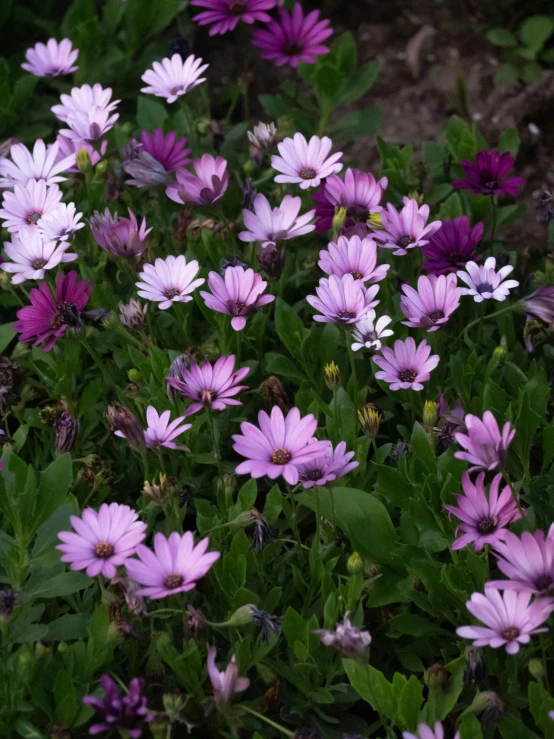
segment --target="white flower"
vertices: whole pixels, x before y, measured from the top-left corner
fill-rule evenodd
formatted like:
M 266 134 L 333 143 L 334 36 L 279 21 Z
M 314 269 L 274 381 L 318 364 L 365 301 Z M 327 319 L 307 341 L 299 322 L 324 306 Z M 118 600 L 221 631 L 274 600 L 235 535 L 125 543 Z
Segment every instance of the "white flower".
M 355 340 L 352 346 L 353 351 L 357 351 L 363 348 L 380 351 L 382 344 L 381 339 L 392 336 L 394 332 L 386 327 L 393 321 L 390 317 L 386 315 L 381 316 L 376 322 L 376 312 L 372 308 L 360 321 L 356 323 L 351 337 Z
M 67 241 L 78 230 L 86 226 L 81 220 L 83 213 L 76 213 L 76 207 L 74 203 L 60 203 L 56 209 L 44 215 L 40 220 L 38 224 L 38 231 L 44 240 Z
M 67 242 L 57 245 L 55 241 L 43 241 L 37 229 L 21 229 L 18 236 L 12 236 L 12 242 L 3 242 L 7 257 L 12 261 L 1 263 L 0 268 L 7 272 L 15 274 L 10 281 L 14 284 L 18 284 L 30 279 L 35 279 L 39 280 L 44 278 L 46 270 L 54 268 L 63 262 L 69 262 L 77 259 L 77 254 L 65 253 L 70 246 Z
M 274 122 L 267 124 L 260 121 L 257 126 L 254 127 L 252 132 L 248 131 L 247 134 L 249 141 L 255 146 L 261 150 L 266 151 L 272 148 L 275 142 L 277 134 L 277 128 Z
M 46 185 L 52 185 L 67 179 L 58 175 L 63 172 L 67 171 L 75 165 L 76 158 L 75 154 L 66 157 L 56 161 L 59 149 L 59 143 L 54 143 L 47 148 L 42 140 L 38 139 L 34 145 L 32 154 L 25 145 L 18 143 L 11 147 L 10 152 L 11 160 L 4 157 L 0 158 L 0 183 L 0 188 L 13 188 L 15 183 L 24 186 L 32 179 L 45 181 Z
M 112 89 L 108 88 L 104 89 L 101 85 L 97 83 L 92 87 L 87 84 L 80 87 L 73 87 L 70 95 L 64 94 L 60 95 L 61 103 L 52 107 L 51 110 L 59 120 L 66 122 L 71 115 L 78 112 L 86 112 L 90 109 L 95 107 L 107 110 L 109 112 L 117 107 L 119 100 L 111 101 Z
M 142 80 L 149 86 L 140 89 L 143 92 L 166 98 L 168 103 L 174 103 L 178 97 L 184 95 L 196 86 L 203 82 L 207 79 L 199 76 L 208 68 L 209 64 L 202 64 L 202 59 L 190 55 L 184 62 L 179 54 L 175 53 L 171 58 L 165 58 L 160 62 L 155 61 L 152 69 L 147 70 L 142 76 Z
M 343 166 L 339 161 L 342 155 L 342 151 L 329 156 L 332 145 L 331 139 L 327 137 L 312 136 L 308 142 L 302 134 L 296 133 L 293 138 L 286 138 L 277 146 L 280 156 L 272 155 L 272 168 L 282 173 L 275 177 L 275 182 L 282 183 L 298 183 L 302 189 L 319 186 L 321 180 L 341 170 Z
M 508 295 L 510 290 L 520 284 L 516 280 L 504 280 L 513 270 L 513 266 L 507 265 L 496 272 L 496 261 L 494 257 L 489 257 L 482 266 L 471 261 L 466 264 L 466 271 L 458 271 L 456 275 L 469 287 L 461 287 L 461 295 L 470 295 L 474 297 L 474 301 L 479 303 L 486 299 L 494 299 L 498 301 L 504 301 Z
M 173 302 L 188 302 L 192 300 L 191 293 L 200 285 L 204 283 L 204 279 L 194 279 L 200 269 L 197 260 L 187 263 L 183 254 L 177 257 L 170 255 L 166 259 L 156 258 L 154 265 L 144 264 L 144 271 L 138 274 L 143 281 L 135 284 L 138 289 L 138 295 L 152 302 L 158 302 L 160 309 L 164 310 L 170 308 Z

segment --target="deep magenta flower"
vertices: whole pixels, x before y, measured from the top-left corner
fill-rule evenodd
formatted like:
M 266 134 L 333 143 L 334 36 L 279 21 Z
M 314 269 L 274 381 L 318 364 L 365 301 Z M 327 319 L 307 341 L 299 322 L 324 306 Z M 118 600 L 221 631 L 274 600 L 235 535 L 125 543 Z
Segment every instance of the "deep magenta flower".
M 78 255 L 66 252 L 70 247 L 69 242 L 44 241 L 36 229 L 22 229 L 17 236 L 13 234 L 11 242 L 4 242 L 5 252 L 10 261 L 6 261 L 0 264 L 0 269 L 15 275 L 11 279 L 12 284 L 18 284 L 31 279 L 39 280 L 44 279 L 46 270 L 52 269 L 63 263 L 74 261 Z
M 80 313 L 85 307 L 88 301 L 88 296 L 93 287 L 91 283 L 84 281 L 77 282 L 77 274 L 74 270 L 66 275 L 59 271 L 56 280 L 56 293 L 53 297 L 49 288 L 44 282 L 37 288 L 33 288 L 30 293 L 31 305 L 21 308 L 17 313 L 17 319 L 12 326 L 19 334 L 19 341 L 26 343 L 32 343 L 38 345 L 44 342 L 44 352 L 50 351 L 56 342 L 65 332 L 67 328 L 76 329 L 81 327 Z
M 374 299 L 379 289 L 379 285 L 373 285 L 366 287 L 363 281 L 355 279 L 351 274 L 345 274 L 340 278 L 335 275 L 320 280 L 319 285 L 316 289 L 317 296 L 308 295 L 306 301 L 319 313 L 313 317 L 316 322 L 351 324 L 359 322 L 369 311 L 377 305 L 379 301 Z
M 320 232 L 325 232 L 332 228 L 332 223 L 336 207 L 346 207 L 347 215 L 344 227 L 348 229 L 357 223 L 366 224 L 368 218 L 371 213 L 377 213 L 383 211 L 380 204 L 384 191 L 389 183 L 386 176 L 377 181 L 372 174 L 350 168 L 345 171 L 344 181 L 335 174 L 330 175 L 312 197 L 317 203 L 316 210 L 316 229 Z
M 434 726 L 434 728 L 432 728 L 426 724 L 422 723 L 418 724 L 418 733 L 415 735 L 409 732 L 403 732 L 402 737 L 405 739 L 444 739 L 444 731 L 441 723 L 437 721 Z M 458 730 L 452 739 L 460 739 L 460 733 Z
M 146 238 L 153 228 L 146 228 L 146 219 L 143 218 L 140 228 L 134 213 L 128 208 L 129 218 L 120 218 L 116 212 L 113 217 L 107 207 L 102 215 L 96 210 L 90 220 L 90 224 L 93 237 L 100 247 L 114 256 L 119 257 L 138 260 L 142 255 L 147 245 Z
M 443 274 L 455 272 L 459 269 L 463 269 L 469 261 L 478 262 L 483 256 L 476 251 L 477 244 L 481 239 L 484 232 L 484 222 L 478 222 L 472 229 L 469 216 L 458 216 L 454 220 L 444 219 L 441 226 L 430 238 L 427 244 L 422 247 L 423 254 L 426 260 L 422 265 L 424 270 L 432 274 Z
M 429 205 L 424 205 L 420 207 L 415 199 L 409 199 L 403 198 L 404 206 L 400 212 L 389 202 L 386 210 L 381 211 L 382 230 L 375 231 L 373 237 L 383 248 L 394 249 L 393 255 L 406 255 L 408 250 L 426 245 L 429 239 L 441 226 L 441 221 L 436 221 L 426 224 L 429 216 Z
M 63 543 L 55 547 L 63 552 L 61 561 L 71 563 L 70 569 L 75 570 L 85 569 L 88 576 L 93 577 L 102 574 L 109 579 L 115 576 L 117 566 L 122 565 L 135 553 L 137 545 L 145 538 L 146 524 L 139 521 L 137 512 L 128 506 L 115 503 L 108 504 L 103 503 L 98 512 L 91 508 L 87 508 L 82 512 L 81 517 L 71 516 L 70 519 L 74 532 L 60 531 L 58 537 Z
M 183 445 L 175 443 L 173 440 L 192 427 L 191 424 L 181 424 L 185 417 L 179 417 L 170 422 L 171 411 L 167 410 L 159 414 L 153 405 L 149 405 L 146 412 L 147 424 L 147 428 L 144 433 L 144 438 L 146 446 L 151 449 L 156 450 L 163 446 L 172 449 L 187 449 Z M 125 433 L 120 430 L 116 430 L 114 434 L 122 438 L 126 438 Z
M 475 552 L 481 550 L 486 543 L 495 547 L 502 540 L 507 538 L 508 534 L 506 528 L 508 524 L 521 518 L 521 514 L 513 497 L 510 487 L 506 485 L 499 496 L 499 490 L 503 475 L 497 474 L 493 480 L 487 497 L 484 484 L 485 472 L 480 473 L 474 485 L 467 471 L 462 476 L 463 495 L 456 495 L 457 506 L 444 505 L 445 509 L 461 521 L 456 531 L 464 533 L 454 541 L 451 548 L 455 551 L 473 543 Z
M 293 138 L 287 137 L 277 145 L 280 156 L 274 154 L 271 159 L 271 167 L 280 173 L 275 178 L 275 182 L 299 184 L 302 189 L 318 186 L 322 180 L 332 174 L 340 171 L 344 165 L 339 161 L 342 156 L 342 152 L 337 152 L 331 155 L 332 141 L 329 137 L 312 136 L 309 141 L 300 133 L 295 133 Z
M 38 42 L 35 46 L 28 49 L 25 54 L 27 61 L 20 65 L 23 69 L 38 77 L 55 77 L 65 75 L 73 72 L 79 69 L 74 64 L 79 54 L 79 50 L 72 48 L 71 40 L 67 38 L 58 43 L 53 37 L 45 44 Z
M 313 10 L 305 16 L 300 3 L 295 3 L 290 14 L 283 8 L 279 7 L 279 20 L 270 20 L 265 29 L 254 29 L 252 44 L 262 49 L 262 58 L 273 60 L 278 67 L 289 63 L 294 68 L 301 62 L 313 64 L 317 55 L 326 54 L 330 51 L 322 42 L 334 33 L 327 20 L 319 20 L 320 14 L 319 10 Z
M 408 326 L 426 328 L 429 333 L 437 330 L 448 321 L 450 317 L 459 306 L 461 291 L 457 286 L 457 280 L 456 275 L 440 275 L 420 276 L 417 285 L 417 290 L 406 284 L 402 285 L 403 295 L 400 302 L 401 311 L 408 320 L 401 322 Z
M 196 175 L 182 168 L 176 171 L 177 182 L 170 182 L 166 189 L 166 195 L 174 201 L 181 204 L 190 203 L 209 205 L 221 198 L 227 190 L 228 182 L 227 161 L 219 156 L 215 158 L 209 154 L 204 154 L 201 159 L 194 159 L 192 163 L 195 170 Z
M 465 416 L 465 422 L 467 433 L 455 433 L 456 442 L 466 451 L 457 451 L 454 456 L 459 459 L 466 460 L 471 466 L 469 472 L 482 470 L 489 471 L 503 466 L 508 448 L 516 432 L 509 422 L 505 423 L 501 433 L 495 417 L 489 410 L 484 412 L 482 420 L 475 415 L 469 414 Z
M 112 88 L 104 88 L 97 83 L 92 86 L 85 84 L 80 87 L 73 87 L 70 94 L 63 94 L 60 96 L 61 104 L 54 105 L 51 109 L 55 116 L 63 122 L 67 122 L 70 117 L 77 113 L 81 112 L 86 113 L 89 109 L 97 108 L 105 110 L 109 113 L 116 108 L 120 100 L 111 101 Z
M 209 31 L 209 36 L 226 33 L 235 29 L 240 20 L 248 25 L 257 22 L 267 23 L 272 19 L 265 11 L 275 7 L 277 0 L 191 0 L 190 5 L 206 8 L 206 10 L 193 17 L 193 20 L 201 25 L 213 24 Z
M 413 338 L 409 337 L 404 341 L 396 339 L 393 350 L 389 347 L 382 347 L 382 356 L 374 356 L 373 360 L 382 370 L 375 373 L 375 377 L 389 383 L 391 390 L 408 389 L 419 391 L 423 389 L 422 383 L 430 379 L 430 372 L 439 364 L 439 355 L 431 355 L 431 347 L 424 339 L 417 347 Z
M 204 299 L 206 306 L 215 311 L 232 316 L 231 325 L 235 331 L 242 330 L 246 324 L 246 318 L 249 313 L 275 300 L 273 295 L 262 295 L 267 286 L 267 282 L 263 280 L 260 275 L 249 268 L 245 270 L 242 266 L 229 266 L 225 271 L 223 278 L 214 271 L 210 272 L 208 278 L 208 286 L 211 292 L 200 291 L 201 295 Z
M 234 694 L 243 692 L 250 686 L 250 679 L 238 676 L 238 668 L 236 664 L 236 656 L 233 654 L 231 660 L 224 671 L 218 671 L 215 661 L 217 652 L 216 647 L 211 647 L 208 652 L 207 664 L 210 681 L 212 685 L 214 700 L 217 703 L 229 703 Z
M 461 287 L 461 294 L 473 296 L 475 302 L 479 303 L 487 299 L 493 299 L 501 302 L 505 301 L 511 289 L 519 285 L 518 281 L 505 279 L 513 270 L 513 266 L 507 265 L 496 271 L 496 258 L 488 257 L 483 265 L 479 266 L 474 262 L 468 262 L 465 266 L 466 271 L 458 271 L 457 275 L 467 287 Z
M 499 195 L 517 195 L 519 190 L 524 183 L 524 179 L 517 177 L 505 178 L 514 165 L 515 158 L 507 152 L 501 154 L 496 150 L 478 152 L 475 162 L 465 159 L 460 161 L 465 173 L 465 179 L 456 180 L 452 182 L 452 187 L 460 189 L 466 189 L 473 194 L 480 194 L 492 196 Z
M 335 275 L 340 278 L 346 274 L 352 275 L 356 280 L 360 280 L 365 283 L 373 283 L 381 281 L 385 278 L 390 265 L 377 265 L 378 251 L 377 246 L 371 238 L 362 239 L 355 235 L 348 238 L 340 236 L 336 242 L 330 242 L 326 250 L 321 250 L 319 254 L 320 258 L 318 265 L 322 271 L 329 275 Z
M 259 411 L 258 418 L 259 428 L 248 422 L 243 422 L 240 428 L 243 435 L 233 435 L 234 450 L 247 459 L 236 467 L 236 474 L 250 474 L 254 479 L 266 475 L 273 480 L 281 476 L 291 485 L 297 485 L 299 478 L 299 465 L 308 464 L 313 457 L 317 457 L 328 449 L 329 442 L 313 440 L 317 425 L 317 419 L 311 414 L 301 417 L 298 408 L 292 408 L 285 418 L 279 406 L 274 406 L 270 415 L 263 411 Z
M 148 713 L 147 698 L 142 693 L 146 682 L 140 678 L 134 678 L 130 681 L 128 694 L 122 695 L 118 686 L 108 675 L 103 675 L 100 681 L 105 696 L 101 699 L 92 695 L 83 697 L 83 703 L 91 707 L 98 714 L 101 721 L 90 726 L 88 734 L 95 735 L 107 731 L 119 731 L 121 735 L 127 735 L 132 739 L 140 739 L 146 724 L 154 719 L 155 713 Z
M 256 194 L 253 203 L 253 210 L 243 209 L 243 217 L 245 226 L 248 230 L 239 233 L 239 240 L 246 242 L 259 242 L 264 249 L 269 246 L 275 245 L 280 241 L 293 239 L 313 231 L 315 227 L 311 222 L 314 215 L 314 210 L 309 211 L 303 215 L 299 216 L 302 205 L 302 198 L 285 195 L 280 205 L 272 209 L 266 197 L 262 194 Z
M 532 320 L 541 320 L 551 325 L 554 323 L 554 287 L 550 286 L 541 285 L 538 289 L 524 299 L 523 304 L 528 317 Z
M 2 206 L 0 210 L 0 218 L 4 221 L 3 226 L 11 233 L 18 233 L 20 229 L 33 227 L 37 225 L 43 216 L 53 211 L 59 204 L 62 197 L 62 192 L 56 184 L 48 187 L 44 180 L 38 180 L 31 179 L 24 187 L 15 183 L 13 192 L 8 191 L 4 192 Z
M 191 151 L 191 148 L 186 148 L 187 138 L 183 137 L 178 139 L 175 131 L 169 131 L 165 136 L 162 130 L 158 128 L 154 130 L 152 134 L 145 131 L 141 132 L 140 137 L 142 145 L 142 150 L 149 154 L 169 172 L 173 172 L 183 167 L 190 162 L 188 155 Z
M 202 278 L 194 279 L 199 272 L 199 265 L 196 259 L 187 263 L 184 255 L 175 256 L 170 255 L 165 259 L 157 258 L 154 264 L 144 264 L 144 271 L 138 274 L 142 281 L 135 283 L 139 296 L 151 302 L 158 302 L 160 310 L 166 310 L 175 302 L 189 302 L 193 299 L 191 293 L 199 286 L 206 281 Z
M 334 449 L 329 441 L 326 450 L 315 456 L 310 458 L 305 463 L 298 465 L 299 480 L 304 488 L 308 489 L 314 486 L 322 486 L 334 481 L 344 476 L 360 464 L 356 461 L 352 461 L 355 452 L 346 452 L 346 442 L 342 441 Z
M 202 64 L 203 60 L 190 55 L 184 61 L 180 55 L 176 53 L 170 58 L 164 58 L 161 62 L 155 61 L 152 69 L 146 70 L 141 79 L 148 85 L 140 91 L 165 98 L 168 103 L 172 103 L 198 85 L 206 80 L 200 76 L 208 68 L 209 64 Z
M 154 552 L 144 545 L 140 544 L 136 547 L 136 553 L 139 559 L 128 559 L 125 564 L 129 576 L 138 583 L 147 586 L 137 590 L 137 595 L 158 599 L 170 596 L 182 592 L 186 592 L 194 588 L 198 580 L 205 576 L 213 564 L 220 556 L 219 552 L 206 552 L 209 542 L 208 538 L 201 539 L 195 547 L 192 532 L 187 531 L 182 535 L 174 531 L 167 539 L 160 531 L 154 535 Z
M 490 582 L 491 586 L 510 590 L 530 592 L 536 595 L 547 595 L 554 587 L 554 538 L 545 535 L 543 531 L 539 530 L 532 533 L 524 530 L 520 538 L 511 532 L 507 532 L 501 542 L 497 541 L 493 543 L 494 553 L 497 557 L 497 566 L 509 580 Z
M 76 158 L 75 154 L 70 154 L 62 159 L 58 158 L 59 147 L 58 143 L 51 144 L 47 149 L 42 139 L 38 139 L 34 144 L 32 154 L 26 146 L 20 143 L 13 145 L 10 150 L 10 159 L 0 156 L 0 188 L 12 188 L 16 183 L 24 187 L 31 179 L 44 181 L 46 185 L 54 185 L 67 179 L 59 175 L 69 170 L 75 165 Z

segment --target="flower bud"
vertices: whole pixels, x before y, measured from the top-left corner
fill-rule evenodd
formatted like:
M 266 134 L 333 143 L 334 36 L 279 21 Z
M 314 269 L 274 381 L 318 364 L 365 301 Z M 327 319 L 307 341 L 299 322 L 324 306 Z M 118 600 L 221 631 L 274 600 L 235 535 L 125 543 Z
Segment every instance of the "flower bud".
M 446 687 L 450 679 L 450 674 L 444 666 L 440 664 L 435 664 L 424 671 L 424 684 L 431 690 L 446 690 Z
M 335 362 L 331 362 L 324 366 L 324 379 L 325 383 L 330 390 L 333 391 L 337 390 L 341 385 L 341 376 L 340 369 Z
M 49 730 L 49 739 L 71 739 L 71 731 L 67 728 L 63 726 L 52 725 L 52 726 Z
M 334 234 L 339 234 L 346 220 L 347 216 L 347 208 L 343 206 L 336 206 L 335 208 L 334 215 L 332 221 L 332 227 Z
M 6 589 L 0 590 L 0 620 L 6 619 L 10 617 L 14 608 L 19 604 L 21 593 L 17 590 L 8 588 Z
M 541 659 L 535 658 L 529 659 L 528 668 L 530 673 L 533 678 L 538 681 L 542 680 L 543 677 L 545 677 L 545 672 L 543 663 Z
M 131 447 L 139 451 L 144 451 L 145 445 L 144 431 L 140 423 L 134 414 L 127 408 L 118 404 L 109 404 L 106 414 L 107 420 L 112 432 L 119 431 L 123 434 Z
M 364 564 L 363 560 L 361 556 L 358 552 L 353 552 L 350 556 L 347 561 L 347 571 L 352 575 L 360 573 L 363 571 Z
M 165 715 L 160 713 L 156 715 L 152 721 L 148 723 L 149 730 L 153 738 L 154 739 L 167 739 L 168 724 L 170 723 L 169 719 Z
M 503 362 L 507 354 L 507 350 L 505 346 L 501 345 L 500 345 L 496 347 L 495 348 L 493 352 L 493 358 L 500 363 L 501 362 Z
M 187 701 L 184 695 L 177 691 L 171 691 L 163 694 L 162 700 L 164 709 L 171 723 L 173 723 L 179 719 L 179 714 L 185 709 Z
M 122 304 L 119 305 L 120 315 L 120 319 L 123 324 L 129 328 L 134 329 L 140 329 L 144 324 L 148 307 L 148 303 L 143 305 L 139 301 L 132 298 L 128 305 Z
M 367 222 L 369 226 L 373 229 L 382 229 L 382 223 L 381 214 L 377 212 L 378 213 L 370 213 Z
M 159 683 L 163 681 L 165 672 L 165 667 L 163 661 L 159 658 L 151 655 L 146 662 L 145 673 L 148 680 L 153 683 Z M 170 639 L 168 634 L 162 634 L 160 637 L 160 642 L 165 636 L 165 641 L 171 643 Z
M 167 476 L 160 473 L 159 480 L 158 482 L 153 481 L 152 483 L 145 481 L 143 487 L 142 494 L 149 498 L 154 503 L 160 505 L 167 499 L 168 493 Z
M 77 166 L 79 170 L 82 174 L 86 174 L 92 172 L 92 165 L 91 160 L 89 154 L 85 149 L 81 149 L 81 150 L 77 152 L 76 157 Z
M 281 380 L 275 376 L 270 376 L 263 381 L 259 388 L 260 394 L 268 411 L 277 404 L 285 415 L 291 409 L 293 405 L 292 401 Z
M 44 408 L 40 409 L 38 413 L 40 421 L 47 426 L 55 426 L 59 416 L 59 414 L 55 407 L 51 406 L 45 406 Z
M 108 166 L 108 162 L 106 159 L 102 159 L 104 160 L 99 161 L 95 169 L 97 175 L 103 175 L 107 170 Z
M 419 193 L 415 190 L 410 193 L 409 192 L 408 198 L 416 201 L 419 207 L 423 206 L 424 200 L 424 195 Z
M 237 480 L 235 475 L 231 473 L 225 473 L 222 478 L 218 480 L 218 488 L 223 492 L 224 496 L 231 496 L 235 490 L 236 486 Z
M 135 368 L 130 368 L 127 373 L 128 377 L 129 380 L 134 383 L 138 383 L 141 379 L 141 375 L 140 371 Z
M 283 249 L 279 249 L 276 245 L 271 244 L 263 248 L 260 244 L 256 257 L 261 268 L 271 277 L 277 277 L 281 274 L 284 264 L 285 253 Z
M 426 428 L 431 429 L 436 425 L 437 421 L 437 404 L 435 401 L 431 401 L 427 400 L 429 401 L 425 401 L 423 412 L 423 424 Z
M 249 210 L 253 210 L 253 203 L 256 196 L 257 192 L 256 188 L 254 187 L 252 178 L 247 178 L 245 181 L 242 192 L 242 205 L 244 209 Z
M 72 448 L 80 430 L 80 422 L 72 417 L 68 411 L 62 413 L 55 423 L 55 430 L 56 434 L 55 441 L 56 451 L 59 453 L 69 452 Z
M 260 122 L 254 127 L 252 132 L 248 131 L 247 134 L 249 141 L 260 150 L 264 151 L 268 151 L 274 146 L 277 136 L 277 128 L 276 124 L 272 122 L 268 124 Z
M 365 435 L 371 438 L 375 438 L 378 433 L 382 415 L 373 404 L 367 403 L 358 410 L 358 419 L 362 430 Z
M 226 626 L 239 626 L 254 622 L 254 615 L 252 610 L 253 606 L 249 604 L 241 607 L 237 609 L 225 623 Z
M 484 727 L 492 727 L 506 715 L 507 711 L 504 703 L 494 691 L 484 691 L 477 694 L 470 707 L 473 712 L 478 715 L 481 723 Z

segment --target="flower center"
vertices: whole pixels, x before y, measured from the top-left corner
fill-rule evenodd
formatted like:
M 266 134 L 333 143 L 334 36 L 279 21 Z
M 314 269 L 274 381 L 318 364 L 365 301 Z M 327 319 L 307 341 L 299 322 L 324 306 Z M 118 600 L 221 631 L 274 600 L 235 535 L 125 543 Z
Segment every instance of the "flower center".
M 306 475 L 306 479 L 313 481 L 317 481 L 321 479 L 323 477 L 323 473 L 321 469 L 311 469 Z
M 36 225 L 42 216 L 42 214 L 37 212 L 32 212 L 27 215 L 27 222 L 32 225 Z
M 355 318 L 355 312 L 349 311 L 340 311 L 338 315 L 341 320 L 346 321 Z
M 535 580 L 535 586 L 538 591 L 545 591 L 551 589 L 553 584 L 553 580 L 552 575 L 544 574 L 540 576 Z
M 246 9 L 246 3 L 239 1 L 234 1 L 229 6 L 229 12 L 233 15 L 240 15 L 244 13 Z
M 178 289 L 174 288 L 170 288 L 166 290 L 164 294 L 166 298 L 170 299 L 170 300 L 175 298 L 180 292 Z
M 354 279 L 356 279 L 361 280 L 363 276 L 359 271 L 351 271 L 348 273 L 354 277 Z
M 211 406 L 213 401 L 216 396 L 216 391 L 212 388 L 207 389 L 202 389 L 199 393 L 199 397 L 203 405 L 207 406 Z
M 237 310 L 237 315 L 239 315 L 244 311 L 248 308 L 247 307 L 246 303 L 238 301 L 234 301 L 236 312 Z
M 362 204 L 356 204 L 349 207 L 347 210 L 348 215 L 356 222 L 366 222 L 369 216 L 369 212 L 366 206 Z
M 460 262 L 464 263 L 464 257 L 458 252 L 453 252 L 448 255 L 449 264 L 457 266 Z
M 95 556 L 100 559 L 107 559 L 114 554 L 114 549 L 113 545 L 109 543 L 104 541 L 97 544 L 95 548 Z
M 290 56 L 296 56 L 300 54 L 302 50 L 302 49 L 299 44 L 291 43 L 293 44 L 289 44 L 286 48 L 286 54 Z
M 480 285 L 476 286 L 476 291 L 480 294 L 489 293 L 493 293 L 493 288 L 491 284 L 489 283 L 481 283 Z
M 436 322 L 440 319 L 444 318 L 444 312 L 440 310 L 438 310 L 431 313 L 430 313 L 428 317 L 435 323 Z
M 484 183 L 484 187 L 485 189 L 493 191 L 497 189 L 499 184 L 497 180 L 490 180 Z
M 410 235 L 406 235 L 401 237 L 398 241 L 398 246 L 405 248 L 406 247 L 410 244 L 415 242 L 415 238 Z
M 46 265 L 46 261 L 42 259 L 37 259 L 32 262 L 32 265 L 33 269 L 37 270 L 41 269 Z
M 402 370 L 399 374 L 400 380 L 403 382 L 411 382 L 415 381 L 417 374 L 415 370 L 410 368 Z
M 170 89 L 170 93 L 173 95 L 177 95 L 181 93 L 186 89 L 183 85 L 178 85 Z
M 507 641 L 513 641 L 518 637 L 520 633 L 520 628 L 513 626 L 508 626 L 501 631 L 501 636 Z
M 496 529 L 498 522 L 498 517 L 485 517 L 479 520 L 477 525 L 477 529 L 480 533 L 484 535 L 492 533 Z
M 290 461 L 291 457 L 290 453 L 286 449 L 279 448 L 274 451 L 271 456 L 271 460 L 273 464 L 280 465 L 285 465 Z
M 310 180 L 315 178 L 316 177 L 316 173 L 315 169 L 307 167 L 301 170 L 299 174 L 300 174 L 300 177 L 304 180 Z
M 179 587 L 183 584 L 184 580 L 183 576 L 180 574 L 170 574 L 165 578 L 164 583 L 164 587 L 169 590 L 175 589 Z
M 74 303 L 70 301 L 65 301 L 58 307 L 58 313 L 62 323 L 65 324 L 74 329 L 79 328 L 81 324 L 79 313 Z

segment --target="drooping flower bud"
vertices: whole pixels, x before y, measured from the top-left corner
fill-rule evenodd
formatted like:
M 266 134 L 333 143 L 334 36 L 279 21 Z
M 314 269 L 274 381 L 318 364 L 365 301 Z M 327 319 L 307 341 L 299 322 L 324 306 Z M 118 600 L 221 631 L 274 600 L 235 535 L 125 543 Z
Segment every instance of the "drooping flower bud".
M 56 434 L 55 441 L 56 451 L 59 453 L 67 452 L 71 450 L 78 435 L 80 430 L 80 422 L 76 419 L 72 417 L 71 413 L 65 410 L 60 416 L 55 423 L 55 430 Z
M 139 260 L 146 248 L 146 238 L 152 228 L 146 229 L 146 220 L 144 218 L 139 228 L 138 222 L 133 212 L 129 208 L 129 218 L 119 218 L 117 212 L 113 217 L 107 207 L 102 215 L 97 210 L 89 220 L 93 237 L 100 247 L 116 257 Z
M 118 404 L 110 404 L 105 415 L 113 433 L 120 430 L 132 448 L 142 452 L 145 448 L 145 444 L 144 431 L 140 423 L 134 414 L 127 408 Z

